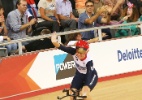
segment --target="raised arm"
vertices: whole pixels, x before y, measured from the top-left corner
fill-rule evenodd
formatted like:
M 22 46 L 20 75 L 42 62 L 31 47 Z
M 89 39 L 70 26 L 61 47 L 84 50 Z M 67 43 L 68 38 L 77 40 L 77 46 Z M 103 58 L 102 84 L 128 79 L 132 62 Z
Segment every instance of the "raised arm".
M 124 0 L 117 0 L 117 2 L 113 9 L 112 10 L 111 15 L 113 15 L 116 10 L 126 1 Z
M 98 18 L 103 12 L 107 11 L 105 6 L 102 7 L 97 11 L 95 15 L 90 18 L 85 19 L 85 23 L 87 24 L 91 24 L 98 19 Z
M 58 43 L 57 39 L 57 35 L 54 31 L 54 33 L 52 33 L 51 40 L 54 46 L 58 48 L 60 47 L 60 43 Z
M 71 47 L 67 47 L 63 45 L 60 44 L 57 40 L 57 34 L 56 33 L 52 33 L 51 40 L 54 46 L 59 49 L 63 51 L 72 55 L 74 55 L 76 53 L 76 49 Z
M 91 43 L 98 42 L 99 41 L 99 37 L 95 37 L 95 38 L 89 40 L 86 42 Z M 106 33 L 102 33 L 102 38 L 107 36 Z

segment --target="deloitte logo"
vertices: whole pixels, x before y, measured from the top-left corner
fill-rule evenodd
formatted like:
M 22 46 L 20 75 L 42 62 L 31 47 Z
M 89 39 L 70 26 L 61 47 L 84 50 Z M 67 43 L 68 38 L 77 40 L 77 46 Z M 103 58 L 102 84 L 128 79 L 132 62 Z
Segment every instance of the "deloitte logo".
M 131 60 L 140 59 L 142 58 L 142 49 L 135 48 L 135 49 L 128 50 L 126 49 L 125 51 L 117 50 L 118 60 L 118 62 Z
M 68 54 L 62 54 L 58 55 L 55 55 L 54 58 L 54 63 L 56 75 L 56 80 L 62 79 L 74 76 L 75 72 L 76 68 L 75 70 L 75 65 L 72 55 Z

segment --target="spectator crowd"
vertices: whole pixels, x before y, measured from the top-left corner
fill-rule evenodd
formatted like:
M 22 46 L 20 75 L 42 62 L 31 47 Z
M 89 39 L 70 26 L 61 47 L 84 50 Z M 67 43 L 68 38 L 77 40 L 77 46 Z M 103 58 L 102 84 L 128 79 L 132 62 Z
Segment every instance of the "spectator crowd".
M 1 3 L 0 8 L 0 41 L 1 43 L 24 38 L 31 37 L 39 35 L 49 34 L 55 32 L 59 34 L 61 33 L 59 32 L 70 31 L 79 29 L 83 29 L 102 26 L 109 25 L 123 24 L 132 22 L 141 21 L 142 19 L 142 0 L 14 0 L 13 2 L 15 7 L 16 8 L 12 10 L 6 15 L 8 16 L 4 16 L 5 9 Z M 103 40 L 114 38 L 127 37 L 125 36 L 134 35 L 139 35 L 140 33 L 140 25 L 131 25 L 123 27 L 119 27 L 119 29 L 113 30 L 109 28 L 103 29 L 102 30 L 102 34 Z M 92 31 L 83 32 L 70 35 L 57 36 L 59 37 L 60 43 L 64 44 L 64 45 L 68 44 L 68 42 L 73 40 L 77 41 L 78 40 L 77 36 L 79 36 L 79 40 L 82 39 L 88 41 L 89 43 L 98 41 L 98 36 L 97 31 L 91 30 Z M 50 38 L 43 38 L 45 39 L 31 41 L 29 42 L 23 42 L 22 44 L 22 48 L 23 52 L 29 52 L 37 50 L 45 49 L 54 48 L 54 45 L 52 43 Z M 11 44 L 5 46 L 1 46 L 0 48 L 6 48 L 7 50 L 8 55 L 16 54 L 18 50 L 18 46 L 15 42 Z

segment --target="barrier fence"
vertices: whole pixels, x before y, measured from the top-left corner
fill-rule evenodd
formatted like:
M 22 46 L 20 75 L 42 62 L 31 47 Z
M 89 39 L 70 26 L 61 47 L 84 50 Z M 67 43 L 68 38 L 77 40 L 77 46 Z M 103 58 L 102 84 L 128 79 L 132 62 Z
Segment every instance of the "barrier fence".
M 90 28 L 84 29 L 80 29 L 69 31 L 61 32 L 57 32 L 58 35 L 60 35 L 58 36 L 71 34 L 79 32 L 84 32 L 93 30 L 95 30 L 93 31 L 98 30 L 98 33 L 99 41 L 102 41 L 101 29 L 109 28 L 112 29 L 118 29 L 119 27 L 119 30 L 121 26 L 137 25 L 140 25 L 141 35 L 142 33 L 142 22 L 133 22 L 125 24 L 111 25 L 103 26 Z M 51 34 L 45 34 L 47 35 L 42 35 L 30 37 L 20 39 L 9 41 L 11 42 L 5 42 L 0 44 L 0 46 L 3 46 L 14 43 L 17 43 L 19 48 L 18 47 L 19 51 L 19 54 L 22 54 L 22 42 L 25 42 L 35 40 L 41 39 L 49 37 L 51 37 Z

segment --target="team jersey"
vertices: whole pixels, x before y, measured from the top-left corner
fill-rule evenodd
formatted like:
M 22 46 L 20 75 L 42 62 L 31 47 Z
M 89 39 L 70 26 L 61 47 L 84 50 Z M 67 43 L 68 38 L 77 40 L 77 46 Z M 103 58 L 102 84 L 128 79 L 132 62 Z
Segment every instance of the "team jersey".
M 87 53 L 87 58 L 86 59 L 82 61 L 79 59 L 78 58 L 75 54 L 76 53 L 76 49 L 71 47 L 66 47 L 62 45 L 60 45 L 59 49 L 61 49 L 63 51 L 68 53 L 72 55 L 76 66 L 76 70 L 77 69 L 79 73 L 85 74 L 89 74 L 87 75 L 92 74 L 90 73 L 94 71 L 93 62 L 90 58 L 88 54 Z

